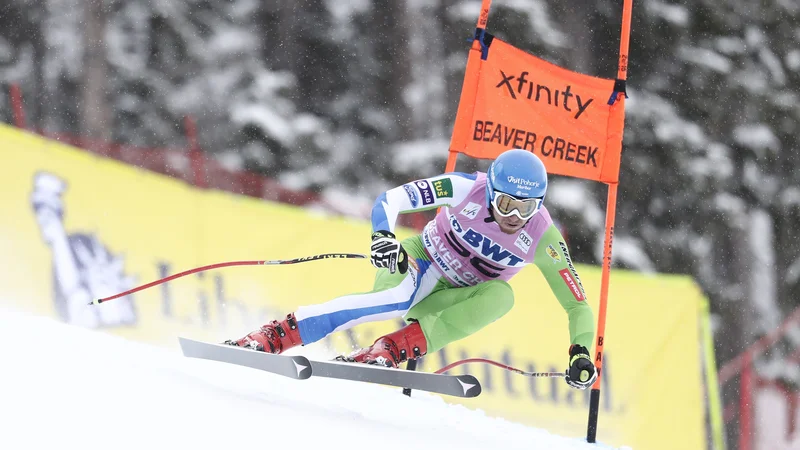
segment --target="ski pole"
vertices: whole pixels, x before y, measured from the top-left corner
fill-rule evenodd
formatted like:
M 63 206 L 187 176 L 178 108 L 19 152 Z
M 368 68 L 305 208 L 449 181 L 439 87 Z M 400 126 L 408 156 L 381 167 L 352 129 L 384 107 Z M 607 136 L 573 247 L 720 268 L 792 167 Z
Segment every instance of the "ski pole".
M 268 265 L 280 265 L 293 264 L 326 259 L 343 259 L 366 258 L 366 255 L 361 254 L 341 253 L 327 253 L 286 260 L 239 261 L 226 262 L 208 265 L 196 268 L 172 275 L 108 297 L 93 300 L 89 305 L 95 305 L 134 293 L 187 275 L 208 270 L 226 267 L 235 266 Z
M 494 361 L 482 358 L 467 358 L 469 359 L 460 360 L 450 364 L 436 371 L 435 373 L 440 374 L 460 365 L 477 362 L 490 364 L 515 373 L 526 376 L 533 377 L 565 377 L 567 372 L 528 372 Z

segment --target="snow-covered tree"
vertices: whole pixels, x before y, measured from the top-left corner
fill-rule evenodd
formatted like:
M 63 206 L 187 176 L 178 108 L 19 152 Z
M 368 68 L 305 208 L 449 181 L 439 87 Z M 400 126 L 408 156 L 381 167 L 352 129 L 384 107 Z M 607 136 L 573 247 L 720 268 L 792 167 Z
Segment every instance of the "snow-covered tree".
M 87 64 L 91 20 L 104 32 L 105 90 L 94 90 L 94 102 L 106 102 L 111 115 L 110 135 L 115 141 L 143 146 L 185 147 L 183 116 L 190 115 L 197 119 L 201 147 L 226 166 L 265 173 L 294 188 L 311 188 L 334 196 L 346 191 L 360 205 L 368 204 L 381 190 L 414 178 L 433 175 L 444 168 L 468 50 L 480 7 L 480 0 L 410 0 L 393 2 L 320 0 L 265 2 L 254 0 L 46 0 L 6 0 L 0 14 L 0 84 L 20 83 L 26 98 L 28 119 L 36 128 L 80 134 L 89 75 Z M 800 157 L 798 137 L 800 126 L 800 7 L 794 2 L 644 0 L 635 2 L 630 53 L 625 137 L 615 239 L 615 265 L 640 270 L 692 274 L 710 298 L 719 324 L 715 337 L 720 362 L 731 358 L 797 306 L 800 292 Z M 621 2 L 609 0 L 576 3 L 551 0 L 494 1 L 489 31 L 523 49 L 569 69 L 606 78 L 615 78 L 619 43 Z M 555 176 L 548 202 L 569 235 L 577 262 L 600 263 L 606 192 L 604 185 Z M 459 170 L 485 169 L 487 162 L 460 159 Z M 11 121 L 8 98 L 0 94 L 0 119 Z M 102 15 L 85 8 L 92 4 L 102 8 Z

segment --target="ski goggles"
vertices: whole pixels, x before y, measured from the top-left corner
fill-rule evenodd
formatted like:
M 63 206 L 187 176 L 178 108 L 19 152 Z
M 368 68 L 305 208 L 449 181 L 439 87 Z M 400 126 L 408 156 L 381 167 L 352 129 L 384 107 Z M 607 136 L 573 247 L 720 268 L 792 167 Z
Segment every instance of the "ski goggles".
M 526 220 L 533 216 L 539 208 L 543 200 L 542 198 L 518 199 L 506 193 L 495 191 L 491 202 L 497 213 L 504 217 L 508 217 L 515 214 L 522 220 Z

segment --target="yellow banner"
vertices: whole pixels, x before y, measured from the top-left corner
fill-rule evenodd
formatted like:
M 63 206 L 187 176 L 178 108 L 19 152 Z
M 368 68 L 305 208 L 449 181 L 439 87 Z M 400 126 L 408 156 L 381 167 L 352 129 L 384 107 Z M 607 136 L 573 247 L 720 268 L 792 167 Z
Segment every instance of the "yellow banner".
M 343 294 L 370 290 L 375 271 L 366 260 L 330 260 L 283 266 L 253 266 L 225 268 L 186 277 L 92 308 L 86 302 L 198 266 L 225 261 L 287 259 L 328 252 L 367 253 L 369 223 L 326 216 L 297 208 L 213 191 L 196 190 L 177 180 L 144 171 L 0 125 L 0 146 L 6 155 L 0 169 L 0 264 L 0 305 L 57 317 L 65 321 L 146 342 L 175 347 L 177 335 L 217 341 L 239 336 L 302 305 L 319 303 Z M 598 441 L 648 450 L 705 448 L 705 436 L 700 333 L 702 295 L 688 277 L 651 276 L 614 269 L 611 276 Z M 529 371 L 565 370 L 569 340 L 566 316 L 536 269 L 527 269 L 512 280 L 517 300 L 511 313 L 475 335 L 422 359 L 423 370 L 432 371 L 463 357 L 486 357 Z M 531 379 L 482 364 L 455 368 L 454 373 L 471 372 L 481 380 L 485 391 L 477 399 L 447 400 L 566 436 L 585 437 L 589 393 L 572 390 L 561 379 Z M 359 325 L 350 333 L 340 333 L 320 344 L 295 350 L 311 356 L 346 352 L 398 327 L 396 322 Z M 596 311 L 600 268 L 577 266 L 591 303 Z

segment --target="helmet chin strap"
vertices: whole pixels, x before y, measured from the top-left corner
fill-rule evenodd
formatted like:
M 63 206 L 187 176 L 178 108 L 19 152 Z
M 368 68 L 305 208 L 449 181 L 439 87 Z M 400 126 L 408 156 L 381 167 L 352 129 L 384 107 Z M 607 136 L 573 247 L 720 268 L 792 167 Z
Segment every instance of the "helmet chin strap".
M 484 221 L 486 223 L 490 223 L 496 220 L 494 216 L 494 212 L 493 207 L 490 203 L 488 210 L 489 208 L 489 217 L 485 218 Z

